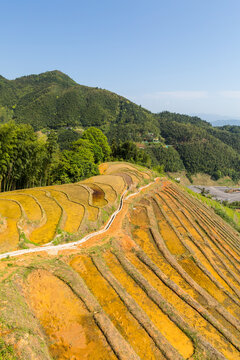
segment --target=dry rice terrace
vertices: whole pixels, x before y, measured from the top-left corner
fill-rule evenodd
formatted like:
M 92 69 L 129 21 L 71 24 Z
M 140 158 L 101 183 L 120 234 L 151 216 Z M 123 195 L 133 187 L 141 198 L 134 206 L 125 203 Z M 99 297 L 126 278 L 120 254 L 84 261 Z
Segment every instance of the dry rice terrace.
M 102 176 L 96 176 L 81 182 L 73 184 L 59 185 L 0 193 L 0 254 L 21 249 L 26 249 L 50 243 L 56 244 L 73 241 L 81 238 L 83 235 L 98 229 L 106 222 L 110 215 L 117 207 L 119 203 L 120 197 L 126 189 L 135 187 L 145 183 L 151 181 L 151 176 L 150 172 L 142 172 L 132 165 L 124 163 L 106 163 L 101 165 Z
M 204 360 L 225 359 L 240 360 L 240 235 L 208 208 L 183 190 L 180 186 L 166 179 L 161 179 L 140 193 L 125 201 L 123 209 L 108 232 L 87 245 L 54 256 L 46 253 L 2 260 L 0 264 L 0 335 L 6 345 L 11 345 L 16 359 L 31 360 L 70 359 L 133 360 L 165 359 L 174 360 L 187 359 Z M 48 188 L 44 190 L 32 189 L 30 198 L 38 200 L 44 210 L 39 213 L 44 218 L 42 227 L 47 225 L 49 217 L 57 216 L 57 211 L 50 213 L 51 206 L 45 204 L 46 197 L 57 204 L 65 204 L 66 200 L 85 206 L 85 221 L 93 221 L 96 211 L 108 205 L 102 201 L 114 203 L 114 190 L 118 195 L 129 185 L 150 181 L 151 174 L 127 164 L 102 164 L 102 175 L 83 182 L 79 185 L 69 185 Z M 92 197 L 87 203 L 84 191 L 80 194 L 67 190 L 79 186 L 104 191 L 105 197 L 96 196 L 94 206 Z M 61 218 L 62 226 L 71 226 L 71 220 L 67 221 L 71 207 L 61 205 L 65 212 Z M 37 239 L 36 231 L 40 231 L 41 225 L 28 233 Z M 14 206 L 20 203 L 20 196 L 26 196 L 27 191 L 15 199 Z M 22 200 L 21 205 L 27 215 L 27 209 Z M 3 227 L 5 232 L 8 226 L 3 221 Z M 8 199 L 3 200 L 6 208 Z M 88 210 L 87 206 L 95 209 Z

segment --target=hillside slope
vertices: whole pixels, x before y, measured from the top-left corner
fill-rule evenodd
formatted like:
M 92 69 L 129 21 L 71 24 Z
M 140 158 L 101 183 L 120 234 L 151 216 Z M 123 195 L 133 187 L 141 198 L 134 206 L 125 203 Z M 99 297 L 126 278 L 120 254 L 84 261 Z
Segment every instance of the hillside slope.
M 6 120 L 12 117 L 18 122 L 31 124 L 36 131 L 47 127 L 55 129 L 62 127 L 83 127 L 96 126 L 103 130 L 109 138 L 118 137 L 127 139 L 140 140 L 149 132 L 154 132 L 157 137 L 159 133 L 156 120 L 150 112 L 131 102 L 125 98 L 109 91 L 80 85 L 76 83 L 66 75 L 58 71 L 50 71 L 42 74 L 26 76 L 14 80 L 10 80 L 0 77 L 0 113 L 0 119 Z
M 240 178 L 240 150 L 239 146 L 240 138 L 237 127 L 214 128 L 207 122 L 195 117 L 167 112 L 163 112 L 159 114 L 154 114 L 123 97 L 107 90 L 79 85 L 65 74 L 58 71 L 51 71 L 36 75 L 31 75 L 18 78 L 14 80 L 8 80 L 0 76 L 0 122 L 5 122 L 13 118 L 17 123 L 24 123 L 31 124 L 34 130 L 44 130 L 54 129 L 57 133 L 61 149 L 69 142 L 69 138 L 73 141 L 78 139 L 83 129 L 93 126 L 100 128 L 111 142 L 114 138 L 117 142 L 129 140 L 136 142 L 150 141 L 150 153 L 154 162 L 160 162 L 164 152 L 163 144 L 172 145 L 178 152 L 181 160 L 189 174 L 204 172 L 214 177 L 229 176 L 235 181 Z M 171 171 L 177 171 L 181 169 L 175 166 Z
M 190 174 L 194 174 L 200 172 L 209 174 L 217 179 L 225 175 L 229 175 L 233 178 L 236 177 L 236 180 L 240 175 L 240 156 L 237 150 L 237 145 L 230 146 L 230 132 L 228 138 L 229 142 L 224 138 L 222 142 L 220 139 L 220 135 L 224 135 L 224 131 L 220 132 L 204 124 L 204 126 L 194 125 L 190 122 L 185 122 L 177 121 L 164 117 L 160 117 L 159 121 L 162 135 L 165 139 L 166 143 L 173 145 L 179 154 L 182 161 L 186 169 Z
M 119 205 L 120 198 L 125 190 L 132 186 L 140 185 L 151 180 L 152 175 L 147 169 L 144 173 L 140 171 L 133 165 L 125 163 L 106 163 L 101 165 L 101 171 L 105 173 L 100 176 L 95 176 L 73 184 L 56 185 L 44 187 L 39 187 L 0 193 L 0 218 L 1 222 L 0 233 L 0 254 L 11 251 L 22 249 L 34 248 L 38 246 L 50 243 L 56 244 L 74 241 L 82 238 L 85 234 L 98 229 L 104 224 L 112 213 L 116 210 Z
M 240 235 L 206 206 L 187 193 L 178 185 L 164 178 L 155 180 L 135 194 L 141 179 L 150 180 L 150 174 L 142 169 L 132 169 L 125 164 L 103 164 L 102 171 L 106 191 L 108 176 L 121 177 L 128 183 L 130 179 L 136 184 L 129 189 L 135 192 L 126 197 L 121 210 L 108 230 L 76 248 L 54 253 L 48 252 L 0 261 L 0 325 L 0 350 L 22 360 L 33 359 L 99 359 L 103 360 L 114 359 L 127 360 L 136 359 L 193 359 L 224 359 L 235 360 L 240 359 Z

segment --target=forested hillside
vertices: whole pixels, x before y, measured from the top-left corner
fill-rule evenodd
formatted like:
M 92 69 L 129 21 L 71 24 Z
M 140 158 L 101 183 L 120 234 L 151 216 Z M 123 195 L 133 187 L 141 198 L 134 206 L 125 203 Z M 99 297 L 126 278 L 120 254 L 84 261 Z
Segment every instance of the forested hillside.
M 240 127 L 235 127 L 225 126 L 221 128 L 212 128 L 211 130 L 211 134 L 219 139 L 226 144 L 230 146 L 234 149 L 239 153 L 240 153 Z
M 230 147 L 230 137 L 224 137 L 225 133 L 231 135 L 227 132 L 213 129 L 210 127 L 195 126 L 190 123 L 186 123 L 170 120 L 162 117 L 159 121 L 162 135 L 168 144 L 173 144 L 180 156 L 187 171 L 191 174 L 199 172 L 207 173 L 217 179 L 224 175 L 228 175 L 235 179 L 239 178 L 240 160 L 240 156 L 234 148 L 234 146 Z M 233 138 L 232 141 L 236 148 L 239 145 Z M 219 140 L 222 136 L 222 141 Z
M 99 129 L 92 127 L 85 130 L 80 139 L 71 143 L 68 149 L 61 151 L 58 146 L 56 133 L 52 131 L 48 133 L 48 136 L 40 136 L 36 134 L 31 126 L 26 124 L 17 124 L 12 121 L 0 126 L 0 191 L 6 191 L 46 185 L 76 182 L 91 176 L 99 174 L 98 164 L 109 158 L 111 150 L 106 137 Z
M 140 140 L 149 132 L 154 132 L 157 136 L 159 133 L 157 122 L 150 112 L 120 96 L 106 90 L 79 85 L 66 75 L 58 71 L 51 71 L 43 74 L 26 76 L 10 81 L 1 77 L 0 82 L 0 116 L 2 121 L 6 120 L 12 117 L 18 122 L 31 124 L 36 131 L 48 127 L 54 129 L 58 129 L 62 127 L 81 127 L 98 126 L 110 138 L 117 136 L 125 139 Z
M 200 118 L 168 112 L 154 114 L 121 96 L 106 90 L 80 85 L 66 75 L 58 71 L 50 71 L 42 74 L 26 76 L 13 80 L 8 80 L 0 76 L 0 122 L 5 123 L 13 119 L 16 124 L 30 124 L 36 132 L 40 130 L 47 135 L 52 131 L 55 135 L 61 151 L 65 151 L 68 158 L 67 151 L 73 151 L 72 143 L 80 140 L 85 129 L 91 127 L 99 128 L 107 137 L 109 142 L 112 146 L 112 153 L 113 159 L 132 161 L 140 163 L 144 161 L 147 166 L 163 166 L 166 171 L 177 171 L 185 168 L 190 175 L 201 172 L 206 173 L 217 179 L 223 176 L 230 176 L 234 181 L 240 179 L 240 128 L 236 126 L 226 126 L 217 128 Z M 143 144 L 140 148 L 144 155 L 140 154 L 134 143 Z

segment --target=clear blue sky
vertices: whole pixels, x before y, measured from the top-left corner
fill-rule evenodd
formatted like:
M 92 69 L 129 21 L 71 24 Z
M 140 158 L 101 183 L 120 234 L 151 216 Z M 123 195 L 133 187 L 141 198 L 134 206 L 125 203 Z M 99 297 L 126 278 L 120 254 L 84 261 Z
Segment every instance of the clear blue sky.
M 0 24 L 0 74 L 10 79 L 24 75 L 57 69 L 66 73 L 81 84 L 96 86 L 114 91 L 129 98 L 153 111 L 167 110 L 188 113 L 200 113 L 217 114 L 240 118 L 240 0 L 83 0 L 0 0 L 1 19 Z

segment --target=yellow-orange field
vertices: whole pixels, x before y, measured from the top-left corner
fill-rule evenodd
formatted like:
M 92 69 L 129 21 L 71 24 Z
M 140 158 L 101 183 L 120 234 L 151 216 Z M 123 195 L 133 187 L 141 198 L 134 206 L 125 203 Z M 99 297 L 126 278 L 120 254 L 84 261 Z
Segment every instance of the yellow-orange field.
M 117 216 L 112 227 L 105 233 L 74 249 L 62 251 L 56 255 L 44 253 L 0 261 L 0 336 L 7 345 L 11 346 L 17 359 L 62 360 L 102 359 L 139 360 L 178 360 L 182 359 L 197 360 L 240 360 L 240 235 L 211 210 L 168 179 L 163 178 L 157 180 L 141 192 L 125 201 L 122 210 Z M 36 223 L 31 232 L 32 236 L 45 227 L 50 232 L 56 231 L 57 225 L 47 228 L 51 210 L 50 202 L 55 202 L 55 216 L 59 207 L 62 218 L 59 222 L 62 230 L 78 232 L 82 222 L 89 222 L 96 208 L 99 212 L 107 206 L 114 204 L 127 186 L 136 191 L 136 185 L 152 181 L 153 176 L 148 170 L 144 171 L 129 164 L 108 163 L 100 165 L 101 176 L 88 179 L 78 184 L 27 190 L 15 193 L 1 200 L 2 218 L 6 217 L 6 206 L 11 206 L 11 219 L 21 228 L 24 216 L 30 218 L 26 194 L 32 194 L 31 201 L 37 199 L 42 206 L 34 208 L 33 218 Z M 9 227 L 3 225 L 0 240 Z M 77 194 L 77 188 L 85 190 Z
M 144 182 L 144 179 L 150 179 L 150 174 L 148 170 L 142 172 L 132 165 L 125 163 L 108 163 L 100 165 L 100 171 L 101 175 L 90 178 L 75 184 L 53 185 L 55 186 L 19 190 L 0 194 L 0 216 L 2 225 L 0 229 L 0 253 L 47 244 L 54 240 L 57 244 L 61 232 L 71 235 L 78 239 L 90 229 L 98 229 L 106 220 L 106 213 L 109 218 L 112 211 L 118 207 L 120 197 L 124 191 L 131 186 L 133 187 Z M 68 237 L 63 235 L 63 241 Z

